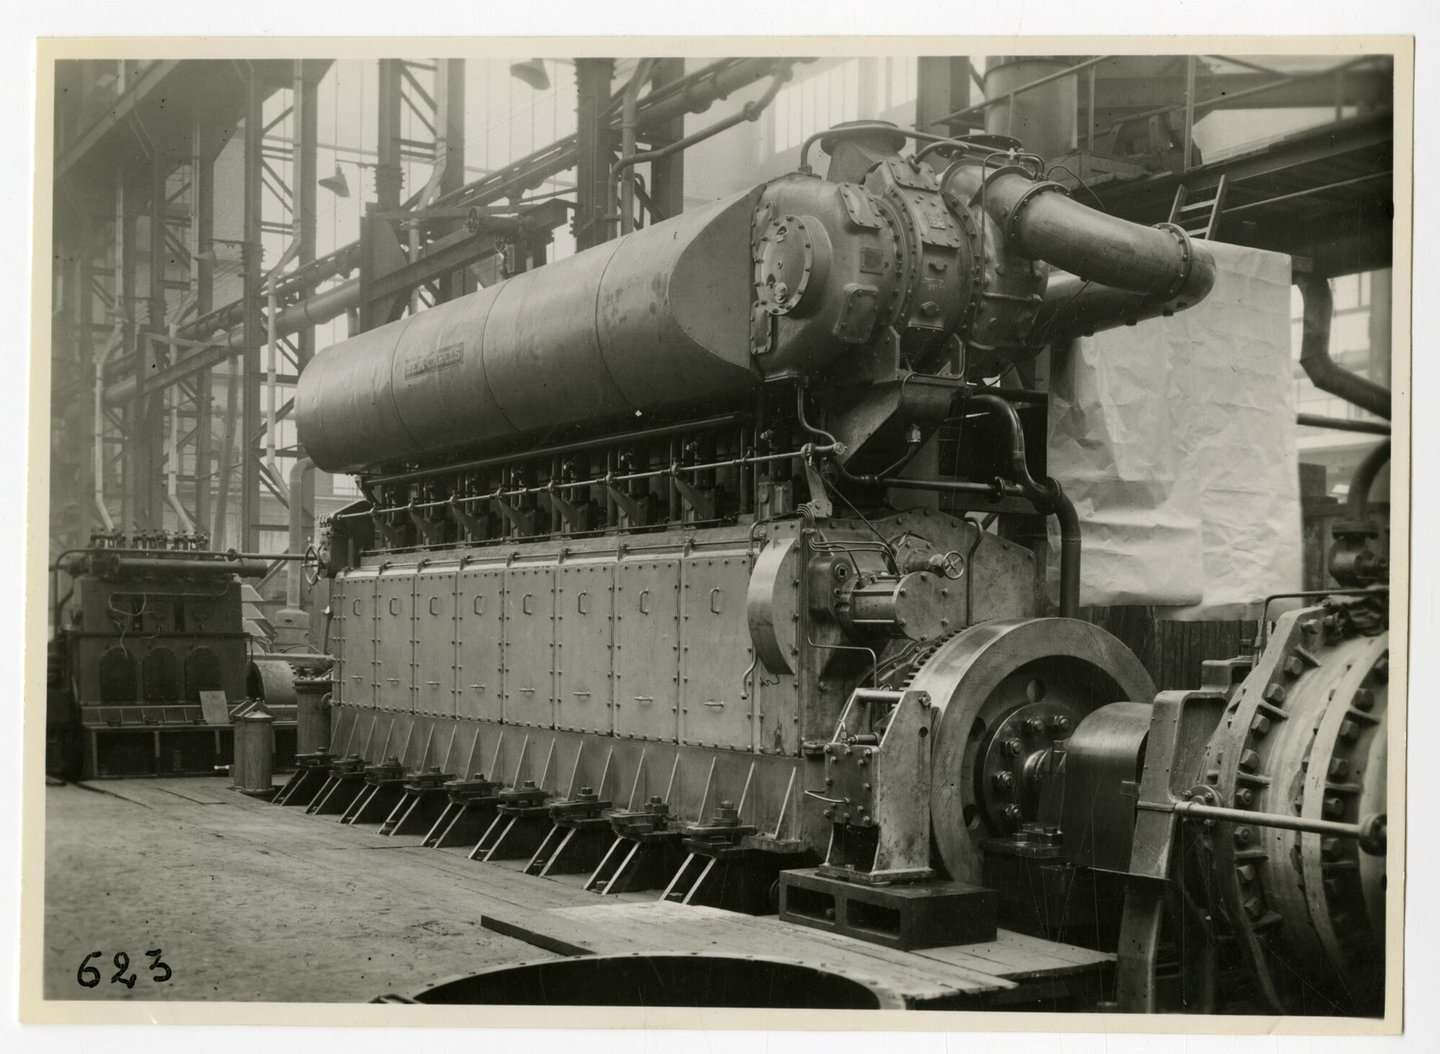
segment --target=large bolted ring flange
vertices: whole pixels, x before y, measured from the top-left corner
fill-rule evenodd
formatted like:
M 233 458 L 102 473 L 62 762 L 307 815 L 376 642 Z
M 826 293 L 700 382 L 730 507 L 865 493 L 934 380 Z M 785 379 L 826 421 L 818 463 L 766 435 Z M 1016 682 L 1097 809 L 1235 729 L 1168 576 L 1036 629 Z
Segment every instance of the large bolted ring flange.
M 1002 835 L 1033 816 L 1033 796 L 1024 794 L 1022 763 L 1006 788 L 995 778 L 999 770 L 985 763 L 997 748 L 1004 755 L 1012 738 L 1022 746 L 1049 743 L 1099 707 L 1121 700 L 1150 701 L 1155 693 L 1153 683 L 1138 659 L 1118 640 L 1099 627 L 1071 618 L 1008 619 L 976 625 L 943 642 L 910 678 L 910 689 L 929 693 L 937 712 L 932 740 L 931 814 L 934 839 L 946 871 L 956 880 L 979 884 L 983 875 L 979 841 Z M 1023 731 L 1026 721 L 1041 720 L 1044 726 L 1034 735 L 1015 730 L 1014 717 Z

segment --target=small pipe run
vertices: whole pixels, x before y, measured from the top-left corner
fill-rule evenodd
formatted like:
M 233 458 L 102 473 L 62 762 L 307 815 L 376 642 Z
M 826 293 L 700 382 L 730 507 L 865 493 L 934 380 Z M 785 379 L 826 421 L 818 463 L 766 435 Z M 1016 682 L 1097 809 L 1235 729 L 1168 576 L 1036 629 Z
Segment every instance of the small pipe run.
M 882 475 L 855 475 L 838 465 L 841 477 L 847 481 L 898 489 L 912 489 L 975 495 L 994 500 L 1009 496 L 1025 499 L 1039 512 L 1056 518 L 1061 533 L 1060 554 L 1059 613 L 1064 618 L 1079 618 L 1080 572 L 1083 548 L 1081 526 L 1075 507 L 1054 479 L 1037 481 L 1030 474 L 1025 449 L 1023 428 L 1014 406 L 1000 395 L 986 393 L 970 396 L 970 401 L 977 402 L 1000 417 L 1009 435 L 1010 442 L 1009 461 L 1012 480 L 997 480 L 992 485 L 966 481 L 886 478 Z
M 1330 337 L 1333 312 L 1333 297 L 1328 279 L 1315 276 L 1298 276 L 1295 281 L 1301 292 L 1304 304 L 1300 364 L 1316 388 L 1388 420 L 1392 417 L 1392 398 L 1390 390 L 1338 365 L 1330 354 Z
M 493 491 L 466 496 L 456 495 L 442 500 L 412 501 L 404 505 L 381 506 L 374 504 L 369 508 L 335 513 L 333 519 L 365 518 L 375 515 L 400 512 L 413 512 L 534 495 L 553 495 L 557 492 L 583 490 L 600 486 L 610 486 L 637 481 L 677 477 L 728 468 L 739 468 L 782 461 L 795 461 L 807 456 L 807 450 L 802 450 L 762 455 L 751 455 L 687 465 L 672 462 L 668 467 L 622 473 L 611 472 L 603 477 L 509 488 L 502 487 Z M 981 488 L 992 494 L 993 488 Z
M 1135 805 L 1140 810 L 1172 813 L 1181 818 L 1245 824 L 1317 834 L 1356 838 L 1366 842 L 1378 842 L 1382 853 L 1385 838 L 1386 814 L 1377 814 L 1358 824 L 1352 824 L 1289 814 L 1258 812 L 1210 805 L 1195 801 L 1152 802 L 1141 800 Z
M 1026 456 L 1024 431 L 1017 411 L 1012 403 L 994 394 L 972 395 L 972 401 L 979 403 L 999 415 L 1010 436 L 1010 468 L 1025 497 L 1040 511 L 1055 516 L 1060 530 L 1060 564 L 1059 605 L 1061 617 L 1079 618 L 1080 567 L 1082 555 L 1082 538 L 1079 518 L 1073 504 L 1053 478 L 1046 478 L 1042 484 L 1030 475 Z
M 1297 417 L 1297 424 L 1301 426 L 1387 436 L 1391 435 L 1391 428 L 1383 423 L 1300 413 Z
M 609 180 L 612 199 L 622 171 L 632 169 L 637 164 L 659 160 L 689 148 L 738 124 L 756 121 L 777 95 L 782 86 L 790 79 L 791 71 L 788 66 L 774 73 L 770 85 L 758 99 L 745 103 L 740 110 L 708 127 L 657 149 L 638 154 L 633 153 L 619 159 L 611 167 Z
M 1350 518 L 1359 521 L 1369 520 L 1369 509 L 1368 496 L 1382 468 L 1389 462 L 1391 455 L 1391 444 L 1388 439 L 1370 451 L 1357 467 L 1350 483 L 1347 495 L 1347 512 Z
M 92 562 L 92 572 L 100 574 L 127 573 L 202 573 L 216 572 L 254 578 L 265 577 L 269 565 L 261 559 L 239 557 L 220 559 L 206 559 L 196 556 L 173 558 L 157 555 L 127 555 L 104 549 L 85 552 L 85 562 Z M 80 561 L 58 568 L 74 575 L 80 567 Z
M 640 90 L 652 71 L 653 63 L 652 59 L 642 59 L 622 93 L 621 126 L 621 161 L 628 161 L 636 156 L 637 103 Z M 625 177 L 620 187 L 619 233 L 630 234 L 634 228 L 634 202 L 635 180 L 634 167 L 632 163 L 625 167 Z M 610 235 L 614 236 L 613 226 Z
M 290 500 L 288 509 L 289 547 L 291 552 L 304 552 L 307 542 L 304 532 L 302 496 L 304 492 L 305 476 L 314 472 L 314 462 L 308 457 L 297 458 L 291 469 L 289 485 Z M 304 571 L 301 562 L 293 561 L 287 569 L 286 603 L 290 609 L 300 608 L 301 600 L 301 582 Z
M 526 451 L 522 451 L 419 470 L 401 472 L 370 477 L 364 481 L 369 486 L 383 486 L 400 483 L 406 483 L 475 471 L 519 461 L 533 461 L 608 446 L 643 442 L 691 431 L 697 432 L 722 427 L 739 422 L 742 418 L 736 414 L 723 414 L 709 418 L 654 427 L 612 436 L 598 437 Z
M 167 469 L 166 502 L 175 513 L 181 529 L 187 532 L 194 532 L 195 524 L 184 508 L 179 498 L 178 489 L 178 470 L 179 452 L 178 419 L 179 414 L 172 389 L 166 389 L 167 414 L 169 423 L 167 449 Z
M 901 127 L 887 122 L 856 123 L 813 133 L 802 142 L 797 169 L 801 173 L 810 174 L 812 170 L 808 158 L 809 152 L 814 143 L 822 139 L 834 139 L 851 138 L 877 132 L 886 133 L 929 144 L 942 144 L 953 143 L 959 146 L 965 145 L 964 140 L 958 140 L 948 136 Z
M 107 531 L 113 531 L 115 526 L 107 508 L 104 496 L 104 410 L 106 398 L 104 371 L 109 360 L 122 343 L 125 320 L 121 319 L 116 322 L 110 337 L 100 355 L 96 358 L 94 369 L 93 448 L 94 501 L 95 509 Z

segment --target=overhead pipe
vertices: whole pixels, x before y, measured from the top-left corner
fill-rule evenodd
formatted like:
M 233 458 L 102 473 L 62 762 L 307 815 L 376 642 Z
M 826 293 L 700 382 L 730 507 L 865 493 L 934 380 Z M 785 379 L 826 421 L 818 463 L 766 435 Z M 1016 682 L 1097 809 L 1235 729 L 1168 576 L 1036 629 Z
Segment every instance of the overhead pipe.
M 1333 297 L 1328 279 L 1305 274 L 1294 279 L 1301 292 L 1304 304 L 1300 362 L 1307 376 L 1316 388 L 1388 420 L 1392 415 L 1392 398 L 1390 390 L 1338 365 L 1330 355 L 1330 336 L 1333 313 Z
M 783 70 L 787 74 L 796 63 L 814 61 L 806 58 L 757 58 L 720 61 L 657 89 L 637 101 L 636 116 L 637 128 L 660 125 L 690 113 L 699 113 L 738 90 Z M 575 166 L 578 155 L 575 135 L 571 135 L 433 201 L 433 207 L 483 206 L 514 195 Z M 321 325 L 359 305 L 359 279 L 354 277 L 331 290 L 312 295 L 279 311 L 276 330 L 282 337 L 307 325 Z M 359 241 L 341 247 L 277 281 L 277 294 L 282 296 L 353 271 L 360 265 Z M 214 343 L 233 347 L 243 342 L 243 298 L 207 314 L 179 332 L 187 340 L 206 340 L 225 329 L 224 335 Z M 135 380 L 126 379 L 108 387 L 105 402 L 112 405 L 134 396 Z
M 274 312 L 274 333 L 277 338 L 291 335 L 306 327 L 323 324 L 345 313 L 359 304 L 360 281 L 357 277 Z M 105 405 L 118 405 L 134 397 L 138 386 L 137 378 L 129 377 L 104 387 L 103 400 Z M 215 338 L 212 345 L 240 350 L 244 347 L 244 325 L 238 325 Z
M 610 174 L 610 184 L 613 191 L 622 171 L 632 171 L 635 165 L 662 159 L 689 148 L 718 134 L 738 124 L 757 120 L 774 99 L 791 74 L 788 67 L 776 73 L 766 91 L 758 98 L 744 104 L 741 109 L 706 128 L 654 150 L 639 154 L 631 153 L 617 160 L 612 166 Z M 633 189 L 633 178 L 626 180 L 626 185 Z M 622 217 L 628 213 L 622 205 Z

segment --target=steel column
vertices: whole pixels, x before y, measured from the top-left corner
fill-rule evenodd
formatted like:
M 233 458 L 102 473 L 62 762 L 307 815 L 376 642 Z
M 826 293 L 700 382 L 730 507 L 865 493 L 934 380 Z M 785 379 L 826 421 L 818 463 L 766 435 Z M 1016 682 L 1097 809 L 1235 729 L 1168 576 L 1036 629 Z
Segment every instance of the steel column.
M 652 161 L 650 168 L 651 180 L 649 192 L 657 213 L 652 219 L 670 218 L 682 212 L 685 206 L 684 187 L 684 151 Z M 658 59 L 651 79 L 652 89 L 659 89 L 682 78 L 685 72 L 685 60 L 678 58 Z M 671 120 L 647 130 L 647 138 L 654 147 L 684 138 L 684 115 L 680 114 Z
M 293 194 L 295 231 L 298 240 L 297 265 L 303 267 L 314 261 L 316 252 L 316 211 L 318 123 L 318 86 L 324 67 L 318 76 L 301 61 L 297 66 L 293 104 L 296 116 L 296 136 L 294 144 Z M 302 474 L 299 487 L 290 489 L 289 498 L 292 506 L 298 506 L 301 527 L 307 539 L 313 532 L 315 493 L 314 472 Z M 315 336 L 314 325 L 303 325 L 296 333 L 297 373 L 303 370 L 315 352 Z M 308 591 L 301 591 L 302 605 Z
M 950 134 L 950 127 L 942 121 L 945 116 L 968 106 L 970 93 L 970 64 L 968 58 L 920 56 L 918 60 L 916 114 L 916 129 L 937 134 Z
M 577 249 L 583 250 L 602 243 L 607 238 L 607 218 L 617 207 L 611 199 L 609 175 L 615 159 L 615 133 L 608 125 L 604 110 L 610 99 L 614 62 L 607 58 L 576 59 L 577 103 L 577 207 L 574 220 Z
M 439 196 L 445 196 L 459 191 L 465 184 L 465 67 L 463 59 L 443 59 L 438 62 L 436 77 L 436 122 L 437 135 L 443 136 L 442 156 L 445 167 L 439 188 Z M 458 271 L 440 283 L 442 299 L 452 299 L 475 290 L 476 285 L 468 270 Z
M 261 488 L 259 439 L 262 427 L 261 378 L 262 362 L 261 349 L 265 341 L 265 325 L 260 313 L 264 297 L 262 258 L 263 105 L 267 92 L 258 75 L 252 71 L 247 81 L 244 118 L 243 243 L 244 292 L 243 349 L 241 357 L 241 426 L 239 440 L 240 484 L 239 507 L 240 517 L 239 548 L 255 552 L 259 547 L 260 494 Z M 222 483 L 228 480 L 228 472 L 222 475 Z
M 214 153 L 206 129 L 198 121 L 192 129 L 191 167 L 192 171 L 191 226 L 191 275 L 195 296 L 196 315 L 203 315 L 212 309 L 214 264 L 210 256 L 214 242 Z M 213 372 L 205 368 L 196 377 L 195 453 L 193 475 L 193 508 L 198 529 L 208 531 L 211 523 L 213 483 Z
M 379 60 L 377 141 L 378 161 L 375 171 L 376 206 L 381 212 L 399 209 L 403 185 L 401 116 L 402 104 L 403 60 Z

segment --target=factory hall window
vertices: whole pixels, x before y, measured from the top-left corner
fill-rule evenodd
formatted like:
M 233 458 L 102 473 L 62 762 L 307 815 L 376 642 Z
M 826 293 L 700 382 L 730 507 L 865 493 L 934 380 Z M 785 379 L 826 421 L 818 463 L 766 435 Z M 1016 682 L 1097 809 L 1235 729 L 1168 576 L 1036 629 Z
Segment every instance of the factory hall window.
M 838 64 L 823 72 L 786 86 L 777 95 L 774 106 L 774 151 L 778 153 L 797 148 L 807 136 L 842 122 L 856 120 L 861 112 L 861 100 L 859 96 L 859 60 L 852 59 Z

